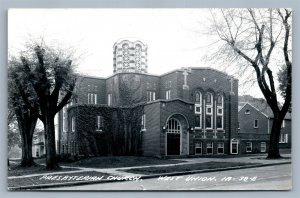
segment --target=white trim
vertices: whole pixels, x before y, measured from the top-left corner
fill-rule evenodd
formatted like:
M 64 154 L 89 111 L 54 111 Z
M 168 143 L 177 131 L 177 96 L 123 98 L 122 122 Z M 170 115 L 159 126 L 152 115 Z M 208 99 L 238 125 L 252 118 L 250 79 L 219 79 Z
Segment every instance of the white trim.
M 202 129 L 202 117 L 203 113 L 202 104 L 203 100 L 202 102 L 202 93 L 199 91 L 195 91 L 195 95 L 198 94 L 199 94 L 199 101 L 198 103 L 195 99 L 194 103 L 195 101 L 194 107 L 195 105 L 194 112 L 195 116 L 199 116 L 199 117 L 200 121 L 199 119 L 200 126 L 195 126 L 195 129 Z M 200 111 L 196 111 L 197 108 L 200 108 Z
M 266 142 L 261 142 L 260 145 L 260 152 L 264 153 L 265 151 L 266 153 Z M 261 149 L 264 148 L 264 150 Z M 264 145 L 264 146 L 263 147 L 263 145 Z
M 170 100 L 171 98 L 171 90 L 167 90 L 166 93 L 166 100 Z
M 218 154 L 224 154 L 224 142 L 217 142 L 217 153 Z M 219 150 L 218 149 L 221 148 L 223 149 L 223 152 L 221 153 L 219 153 Z M 219 144 L 222 144 L 222 147 L 219 147 Z
M 213 153 L 214 143 L 212 142 L 208 142 L 206 144 L 206 154 L 209 155 L 207 154 L 212 154 L 213 156 Z M 207 149 L 210 148 L 212 149 L 212 152 L 210 153 L 207 152 Z M 211 145 L 211 147 L 208 147 L 208 144 L 210 143 Z
M 73 117 L 75 116 L 71 117 L 71 132 L 75 132 L 75 126 L 76 128 L 75 123 L 75 117 Z
M 112 104 L 112 94 L 110 92 L 108 95 L 107 93 L 108 101 L 107 102 L 108 106 L 111 106 Z
M 147 90 L 147 102 L 155 101 L 155 91 L 153 91 Z
M 238 140 L 234 139 L 231 139 L 230 142 L 230 154 L 238 154 L 239 152 L 239 144 Z M 233 144 L 236 144 L 236 148 L 237 152 L 235 153 L 232 152 L 233 146 Z
M 143 114 L 142 117 L 142 126 L 141 131 L 146 131 L 146 114 Z
M 281 133 L 279 139 L 279 143 L 288 143 L 288 134 L 286 133 Z
M 195 142 L 195 155 L 202 155 L 203 153 L 203 143 L 201 142 Z M 199 148 L 201 148 L 201 153 L 196 153 L 196 149 Z M 198 143 L 201 145 L 197 147 L 196 145 L 197 145 L 197 143 Z
M 282 123 L 281 128 L 285 128 L 285 119 L 283 119 Z
M 252 142 L 246 142 L 246 151 L 247 153 L 252 152 L 252 146 Z M 248 151 L 247 147 L 248 148 L 247 144 L 250 143 L 250 146 L 251 150 L 249 151 Z
M 187 118 L 185 118 L 187 117 L 180 113 L 174 113 L 169 116 L 168 117 L 166 120 L 165 125 L 166 127 L 168 123 L 168 121 L 172 116 L 177 115 L 183 116 L 187 124 L 187 128 L 189 128 L 189 123 Z
M 102 118 L 99 114 L 97 117 L 97 126 L 96 131 L 100 131 L 101 133 L 102 129 L 100 128 L 102 128 L 101 124 Z
M 68 130 L 68 124 L 67 120 L 68 122 L 67 117 L 68 117 L 67 114 L 67 106 L 66 104 L 63 108 L 63 110 L 62 115 L 63 113 L 62 118 L 63 116 L 62 123 L 62 130 L 63 132 L 67 132 Z
M 237 111 L 239 112 L 248 104 L 246 103 Z M 243 102 L 238 102 L 241 103 L 245 103 Z
M 216 106 L 216 114 L 215 121 L 216 119 L 215 126 L 218 131 L 219 130 L 224 130 L 224 99 L 223 94 L 219 94 L 217 95 Z M 217 127 L 217 117 L 220 116 L 221 116 L 221 119 L 222 127 L 220 128 Z M 221 96 L 222 104 L 221 106 L 218 106 L 217 101 L 219 96 Z M 223 112 L 219 114 L 218 110 L 221 109 L 222 111 Z
M 214 126 L 213 110 L 214 104 L 214 98 L 212 93 L 211 92 L 207 92 L 205 95 L 205 102 L 206 104 L 206 99 L 209 94 L 210 96 L 210 104 L 205 105 L 205 113 L 207 117 L 211 117 L 211 127 L 207 128 L 205 125 L 205 129 L 212 129 L 214 128 L 213 124 Z M 208 108 L 211 108 L 211 112 L 209 114 L 208 112 Z M 204 122 L 206 123 L 206 116 Z

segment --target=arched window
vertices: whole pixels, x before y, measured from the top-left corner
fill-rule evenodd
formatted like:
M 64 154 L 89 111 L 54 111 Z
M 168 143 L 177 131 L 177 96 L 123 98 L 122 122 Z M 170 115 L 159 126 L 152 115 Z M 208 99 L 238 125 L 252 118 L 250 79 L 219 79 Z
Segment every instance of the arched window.
M 195 128 L 201 129 L 202 127 L 202 96 L 201 92 L 198 92 L 198 90 L 195 94 Z
M 213 97 L 211 93 L 207 93 L 206 98 L 206 104 L 212 104 L 212 99 Z
M 181 126 L 179 121 L 173 118 L 168 121 L 167 129 L 167 133 L 180 133 L 181 131 Z
M 217 129 L 223 129 L 224 121 L 224 99 L 223 95 L 219 94 L 217 97 L 217 111 L 216 124 Z
M 213 95 L 211 93 L 207 93 L 205 99 L 205 128 L 208 129 L 212 129 L 213 127 Z

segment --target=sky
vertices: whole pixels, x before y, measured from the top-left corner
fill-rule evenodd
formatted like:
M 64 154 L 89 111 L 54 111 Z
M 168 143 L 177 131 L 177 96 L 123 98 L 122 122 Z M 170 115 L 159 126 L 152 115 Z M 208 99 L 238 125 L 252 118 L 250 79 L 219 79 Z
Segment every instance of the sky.
M 15 54 L 24 49 L 25 42 L 32 38 L 43 37 L 46 43 L 55 43 L 67 48 L 72 47 L 76 49 L 77 56 L 80 57 L 76 70 L 83 74 L 101 77 L 106 77 L 113 74 L 113 46 L 116 41 L 123 38 L 136 38 L 148 45 L 148 73 L 153 74 L 162 74 L 172 70 L 184 67 L 213 67 L 218 69 L 217 65 L 211 65 L 203 60 L 203 56 L 207 53 L 207 46 L 215 42 L 212 37 L 207 35 L 207 30 L 210 13 L 208 9 L 10 9 L 8 19 L 8 46 L 10 54 Z M 240 94 L 250 94 L 257 97 L 263 97 L 257 86 L 250 89 L 240 89 Z

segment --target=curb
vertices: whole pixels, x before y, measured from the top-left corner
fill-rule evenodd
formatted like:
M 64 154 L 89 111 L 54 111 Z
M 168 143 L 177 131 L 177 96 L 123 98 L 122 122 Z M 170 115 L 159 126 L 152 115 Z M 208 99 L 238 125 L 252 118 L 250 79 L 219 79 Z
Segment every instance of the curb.
M 144 179 L 148 179 L 161 177 L 166 176 L 176 176 L 192 174 L 201 173 L 217 172 L 224 171 L 240 169 L 256 168 L 260 167 L 264 167 L 278 165 L 291 164 L 291 162 L 279 162 L 281 163 L 269 164 L 260 164 L 252 165 L 240 166 L 221 168 L 210 169 L 198 170 L 191 171 L 177 172 L 167 173 L 161 174 L 157 174 L 147 175 L 141 176 L 140 180 Z M 110 180 L 104 179 L 106 180 L 92 181 L 81 181 L 77 182 L 59 183 L 46 184 L 42 184 L 35 186 L 28 186 L 12 187 L 8 187 L 8 190 L 13 191 L 31 190 L 44 189 L 56 187 L 76 186 L 79 185 L 98 184 L 105 183 L 120 182 L 124 182 L 128 180 Z

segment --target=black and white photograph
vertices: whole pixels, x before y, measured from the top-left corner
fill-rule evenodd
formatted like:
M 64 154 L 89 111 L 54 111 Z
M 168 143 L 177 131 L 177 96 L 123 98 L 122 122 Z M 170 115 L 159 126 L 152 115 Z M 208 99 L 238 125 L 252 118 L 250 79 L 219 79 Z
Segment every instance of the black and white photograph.
M 292 58 L 293 10 L 289 8 L 86 8 L 74 9 L 13 8 L 8 10 L 8 58 L 7 70 L 8 74 L 7 139 L 7 190 L 12 191 L 219 191 L 292 191 Z

